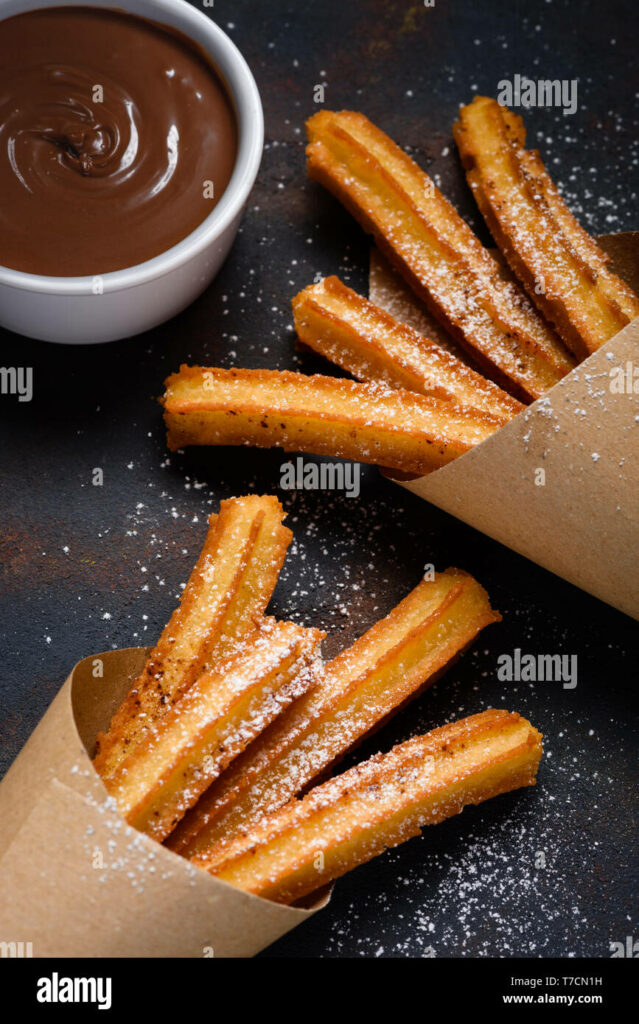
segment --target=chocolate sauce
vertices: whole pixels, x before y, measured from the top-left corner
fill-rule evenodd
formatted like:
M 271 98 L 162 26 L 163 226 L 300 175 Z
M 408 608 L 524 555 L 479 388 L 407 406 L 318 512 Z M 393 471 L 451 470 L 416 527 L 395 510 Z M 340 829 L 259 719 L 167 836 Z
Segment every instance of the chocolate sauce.
M 221 197 L 233 172 L 237 149 L 237 129 L 232 106 L 222 83 L 203 52 L 178 32 L 124 12 L 86 7 L 60 7 L 29 12 L 0 21 L 0 265 L 36 274 L 57 275 L 97 275 L 135 265 L 161 253 L 185 237 L 207 217 Z

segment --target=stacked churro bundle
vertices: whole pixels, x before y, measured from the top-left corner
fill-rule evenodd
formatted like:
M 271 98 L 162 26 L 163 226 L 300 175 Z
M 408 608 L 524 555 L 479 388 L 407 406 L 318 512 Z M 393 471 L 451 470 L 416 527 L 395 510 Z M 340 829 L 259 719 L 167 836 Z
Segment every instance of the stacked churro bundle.
M 413 475 L 431 472 L 479 444 L 549 389 L 639 314 L 639 298 L 607 267 L 607 257 L 569 212 L 536 152 L 524 150 L 525 135 L 521 119 L 489 98 L 478 97 L 461 111 L 455 134 L 470 186 L 509 268 L 482 245 L 467 224 L 414 161 L 361 113 L 320 111 L 308 121 L 308 172 L 343 202 L 446 332 L 460 356 L 397 320 L 332 277 L 304 290 L 292 301 L 299 340 L 351 374 L 356 380 L 273 371 L 185 367 L 168 379 L 163 402 L 170 449 L 196 444 L 269 446 L 356 459 Z
M 219 515 L 211 517 L 204 549 L 182 595 L 181 601 L 125 701 L 114 715 L 108 733 L 98 736 L 94 766 L 129 823 L 157 839 L 165 839 L 192 805 L 235 757 L 298 697 L 314 685 L 321 632 L 265 617 L 265 610 L 275 586 L 292 534 L 282 523 L 284 515 L 278 499 L 268 496 L 249 496 L 222 502 Z
M 98 737 L 95 767 L 128 823 L 225 881 L 280 902 L 292 902 L 380 852 L 417 834 L 423 825 L 436 822 L 499 793 L 533 784 L 541 752 L 541 736 L 521 716 L 503 711 L 486 711 L 405 743 L 325 782 L 335 765 L 361 741 L 440 676 L 486 625 L 499 620 L 482 587 L 468 574 L 453 568 L 421 582 L 400 604 L 330 662 L 322 663 L 319 649 L 324 633 L 265 616 L 290 539 L 280 503 L 271 496 L 251 496 L 223 501 L 219 515 L 211 517 L 206 543 L 175 612 L 107 732 Z

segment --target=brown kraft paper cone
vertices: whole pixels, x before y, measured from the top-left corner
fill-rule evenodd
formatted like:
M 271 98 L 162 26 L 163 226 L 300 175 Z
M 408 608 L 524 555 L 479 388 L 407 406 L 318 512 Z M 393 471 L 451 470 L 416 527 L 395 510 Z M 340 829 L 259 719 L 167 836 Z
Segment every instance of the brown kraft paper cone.
M 149 651 L 144 647 L 105 652 L 85 659 L 77 664 L 0 785 L 0 818 L 3 823 L 0 839 L 0 942 L 29 944 L 33 957 L 251 957 L 316 912 L 329 900 L 325 895 L 307 909 L 283 906 L 255 897 L 216 879 L 127 825 L 114 807 L 91 763 L 96 734 L 105 727 L 142 667 Z
M 639 574 L 636 557 L 639 546 L 639 328 L 638 318 L 572 371 L 562 381 L 479 446 L 424 478 L 396 481 L 409 490 L 512 549 L 634 618 L 639 618 Z M 376 250 L 371 255 L 370 298 L 399 319 L 435 337 L 429 315 Z M 639 231 L 599 237 L 599 243 L 611 255 L 613 270 L 639 291 Z

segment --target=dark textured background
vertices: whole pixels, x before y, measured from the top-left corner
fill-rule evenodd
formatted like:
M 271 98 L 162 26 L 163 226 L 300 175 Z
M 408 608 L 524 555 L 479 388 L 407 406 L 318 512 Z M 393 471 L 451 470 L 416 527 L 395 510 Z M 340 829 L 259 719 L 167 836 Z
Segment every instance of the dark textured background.
M 579 110 L 570 118 L 554 110 L 528 112 L 526 124 L 575 211 L 597 233 L 637 228 L 636 14 L 633 3 L 437 0 L 433 9 L 411 2 L 216 2 L 210 13 L 241 47 L 256 76 L 266 111 L 266 146 L 261 171 L 233 253 L 212 287 L 181 316 L 145 336 L 100 347 L 58 347 L 0 332 L 2 365 L 33 365 L 36 395 L 30 405 L 1 397 L 2 589 L 1 760 L 6 770 L 75 662 L 90 653 L 154 641 L 168 617 L 204 537 L 206 515 L 222 497 L 254 490 L 280 493 L 297 537 L 271 608 L 276 614 L 323 626 L 332 632 L 331 651 L 354 638 L 417 583 L 424 562 L 464 567 L 484 583 L 505 621 L 490 628 L 448 676 L 367 745 L 366 754 L 463 714 L 501 705 L 528 715 L 547 737 L 538 789 L 509 795 L 439 826 L 338 882 L 330 908 L 267 950 L 265 956 L 609 956 L 609 943 L 639 932 L 636 905 L 636 685 L 639 650 L 637 624 L 365 469 L 360 500 L 324 494 L 278 492 L 281 453 L 244 450 L 192 451 L 168 458 L 156 397 L 166 375 L 184 361 L 271 367 L 321 366 L 294 353 L 289 298 L 318 274 L 339 273 L 355 288 L 366 289 L 368 241 L 332 198 L 304 179 L 303 120 L 314 110 L 313 85 L 326 83 L 326 106 L 361 109 L 410 150 L 487 240 L 464 184 L 450 134 L 457 106 L 478 91 L 496 95 L 498 80 L 515 75 L 579 79 Z M 518 646 L 534 653 L 579 654 L 579 684 L 572 692 L 555 683 L 503 684 L 496 680 L 496 658 Z M 91 486 L 91 470 L 104 469 L 104 487 Z M 637 552 L 628 552 L 628 570 L 637 574 Z M 534 867 L 542 850 L 547 867 Z

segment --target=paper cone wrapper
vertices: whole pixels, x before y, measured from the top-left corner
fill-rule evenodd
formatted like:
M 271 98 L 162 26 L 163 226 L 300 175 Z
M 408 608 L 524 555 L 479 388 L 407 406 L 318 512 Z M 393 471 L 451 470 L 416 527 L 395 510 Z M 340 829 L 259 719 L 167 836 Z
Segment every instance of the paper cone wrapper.
M 129 826 L 117 812 L 91 762 L 97 732 L 107 727 L 112 715 L 144 665 L 148 651 L 142 648 L 106 652 L 83 660 L 75 668 L 0 785 L 0 819 L 4 823 L 0 840 L 0 941 L 32 943 L 33 957 L 250 957 L 305 920 L 328 901 L 326 896 L 308 909 L 290 908 L 255 897 L 216 879 Z
M 398 483 L 409 490 L 554 573 L 635 618 L 639 618 L 639 574 L 636 567 L 639 548 L 639 318 L 572 371 L 560 383 L 479 446 L 428 476 Z M 371 257 L 370 297 L 394 316 L 431 335 L 438 333 L 426 312 L 376 250 Z M 612 255 L 613 269 L 639 291 L 639 231 L 602 237 L 599 242 Z M 624 391 L 617 390 L 623 373 Z

